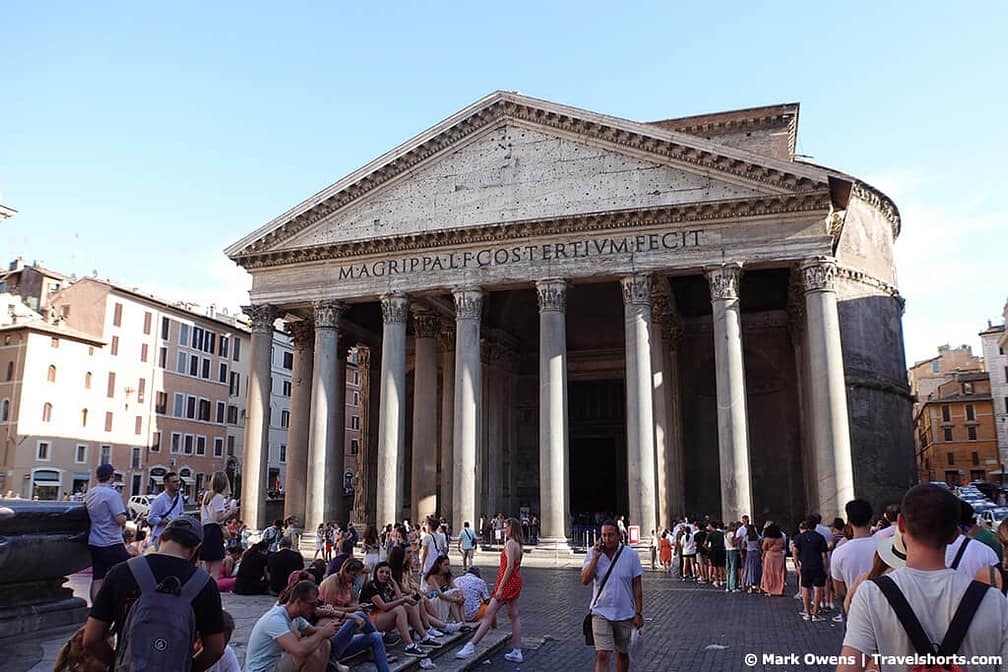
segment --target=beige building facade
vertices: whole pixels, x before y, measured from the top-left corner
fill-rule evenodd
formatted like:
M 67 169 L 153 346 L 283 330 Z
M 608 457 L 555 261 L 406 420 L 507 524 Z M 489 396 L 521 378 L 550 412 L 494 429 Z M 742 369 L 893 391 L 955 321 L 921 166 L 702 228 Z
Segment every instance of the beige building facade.
M 833 516 L 857 493 L 887 504 L 914 480 L 913 436 L 901 328 L 902 302 L 895 284 L 892 250 L 901 223 L 895 205 L 882 193 L 849 175 L 796 160 L 797 104 L 645 124 L 498 91 L 468 107 L 329 187 L 228 248 L 228 255 L 252 274 L 252 333 L 245 464 L 259 461 L 265 471 L 270 325 L 280 315 L 303 334 L 295 340 L 291 430 L 288 453 L 304 453 L 307 465 L 287 477 L 305 481 L 307 527 L 346 513 L 330 482 L 344 468 L 331 429 L 343 425 L 344 401 L 331 382 L 341 376 L 342 352 L 358 347 L 362 393 L 362 467 L 355 505 L 367 521 L 379 523 L 436 512 L 450 516 L 455 530 L 484 514 L 528 507 L 539 516 L 545 541 L 566 545 L 573 515 L 596 511 L 621 512 L 646 530 L 684 513 L 736 519 L 745 514 L 791 522 L 812 509 Z M 263 522 L 257 492 L 244 491 L 245 520 Z

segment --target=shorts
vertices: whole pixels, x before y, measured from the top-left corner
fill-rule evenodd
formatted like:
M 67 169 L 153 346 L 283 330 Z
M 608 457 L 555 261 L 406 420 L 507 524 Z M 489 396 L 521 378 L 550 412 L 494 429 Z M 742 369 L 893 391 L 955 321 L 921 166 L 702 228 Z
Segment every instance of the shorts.
M 281 656 L 272 666 L 267 669 L 267 672 L 298 672 L 299 666 L 293 657 L 285 651 Z
M 628 654 L 633 624 L 633 619 L 610 621 L 596 614 L 592 614 L 592 630 L 594 638 L 596 651 L 617 651 L 623 654 Z
M 709 564 L 708 555 L 705 553 L 697 553 L 697 562 L 702 566 L 706 566 Z
M 461 554 L 462 552 L 463 562 L 466 563 L 472 563 L 474 555 L 474 549 L 470 548 L 471 549 L 462 549 Z
M 825 587 L 826 583 L 826 573 L 819 571 L 803 571 L 800 578 L 801 588 L 808 588 L 816 587 L 820 588 Z
M 726 561 L 726 552 L 724 549 L 714 548 L 709 551 L 710 564 L 714 567 L 720 568 L 725 567 Z
M 487 602 L 481 602 L 481 603 L 476 616 L 473 622 L 477 622 L 482 620 L 487 609 L 490 603 Z
M 88 545 L 92 560 L 92 580 L 103 580 L 109 569 L 114 566 L 131 558 L 124 544 L 121 543 L 116 545 L 100 547 L 96 546 Z

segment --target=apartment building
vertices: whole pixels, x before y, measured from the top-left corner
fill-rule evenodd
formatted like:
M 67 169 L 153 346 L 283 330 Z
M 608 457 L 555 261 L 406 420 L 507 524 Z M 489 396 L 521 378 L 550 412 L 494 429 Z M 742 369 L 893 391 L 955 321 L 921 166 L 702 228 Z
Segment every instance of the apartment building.
M 960 372 L 952 375 L 951 379 L 939 385 L 929 397 L 919 401 L 920 407 L 915 417 L 918 446 L 918 462 L 922 477 L 928 480 L 944 481 L 952 485 L 975 480 L 995 480 L 1001 476 L 1001 465 L 997 445 L 989 377 L 987 372 Z
M 42 267 L 37 261 L 32 264 L 25 264 L 23 258 L 19 257 L 8 264 L 8 270 L 0 273 L 0 293 L 7 293 L 20 297 L 24 304 L 33 310 L 39 311 L 48 304 L 49 298 L 68 284 L 72 279 L 64 274 Z
M 980 332 L 985 366 L 989 374 L 995 427 L 1001 463 L 1008 464 L 1008 353 L 1008 334 L 1005 324 L 989 325 L 987 329 Z M 1008 314 L 1008 306 L 1006 306 L 1006 314 Z

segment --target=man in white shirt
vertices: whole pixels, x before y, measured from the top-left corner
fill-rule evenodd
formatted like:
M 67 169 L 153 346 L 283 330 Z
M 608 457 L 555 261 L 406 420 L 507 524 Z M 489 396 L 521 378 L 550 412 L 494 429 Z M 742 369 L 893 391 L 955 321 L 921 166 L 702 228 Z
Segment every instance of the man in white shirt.
M 900 510 L 897 505 L 888 505 L 883 514 L 884 519 L 888 524 L 886 527 L 879 530 L 874 535 L 879 539 L 892 537 L 896 531 L 896 521 Z
M 955 535 L 958 518 L 958 503 L 952 494 L 931 484 L 922 484 L 910 489 L 903 498 L 896 524 L 906 546 L 906 565 L 885 576 L 863 582 L 854 595 L 837 672 L 862 672 L 877 654 L 884 670 L 907 670 L 911 665 L 885 660 L 889 657 L 923 654 L 913 643 L 883 590 L 884 585 L 894 586 L 908 604 L 912 619 L 916 618 L 928 642 L 940 642 L 945 638 L 954 615 L 968 590 L 978 590 L 980 597 L 961 643 L 953 652 L 960 656 L 1000 656 L 1001 660 L 1008 660 L 1008 601 L 998 591 L 988 588 L 971 588 L 973 580 L 945 566 L 946 547 Z M 1001 663 L 983 665 L 969 664 L 970 672 L 1001 670 Z
M 448 553 L 448 547 L 447 540 L 444 534 L 438 531 L 439 525 L 435 518 L 431 516 L 426 519 L 423 529 L 425 533 L 421 541 L 421 546 L 419 558 L 422 569 L 422 576 L 426 576 L 439 556 Z
M 147 519 L 151 527 L 150 544 L 156 548 L 161 533 L 171 521 L 183 515 L 185 500 L 180 490 L 181 480 L 177 473 L 169 472 L 163 476 L 163 491 L 152 501 Z
M 632 628 L 640 629 L 643 625 L 643 599 L 642 580 L 643 570 L 638 553 L 620 543 L 620 531 L 615 521 L 608 520 L 601 524 L 601 537 L 589 551 L 581 572 L 582 585 L 594 584 L 591 604 L 592 626 L 596 652 L 595 672 L 608 672 L 612 653 L 616 651 L 618 671 L 629 670 L 629 650 Z M 605 577 L 611 566 L 612 570 L 607 581 Z M 606 584 L 599 590 L 604 580 Z
M 844 506 L 848 521 L 853 531 L 853 538 L 846 542 L 837 546 L 833 552 L 830 565 L 830 575 L 835 593 L 841 604 L 847 592 L 853 585 L 857 577 L 871 570 L 877 543 L 870 531 L 870 521 L 873 513 L 870 503 L 862 499 L 853 499 Z M 833 618 L 838 622 L 843 620 L 842 613 Z

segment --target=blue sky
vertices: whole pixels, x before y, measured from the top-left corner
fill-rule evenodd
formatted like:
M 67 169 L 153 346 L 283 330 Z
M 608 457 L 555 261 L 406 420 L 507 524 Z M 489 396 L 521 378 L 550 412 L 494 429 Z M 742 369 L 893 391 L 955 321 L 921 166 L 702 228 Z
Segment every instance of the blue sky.
M 927 358 L 941 342 L 978 344 L 977 332 L 999 316 L 1008 296 L 1005 225 L 1008 213 L 999 183 L 1006 142 L 1004 119 L 1007 4 L 891 3 L 808 4 L 809 10 L 769 2 L 701 3 L 389 3 L 345 8 L 342 3 L 174 3 L 151 9 L 136 3 L 53 3 L 10 4 L 4 11 L 0 116 L 0 193 L 19 213 L 1 226 L 0 257 L 38 259 L 55 270 L 106 277 L 176 298 L 235 306 L 247 299 L 248 278 L 220 250 L 330 183 L 493 90 L 507 89 L 616 116 L 649 120 L 792 101 L 801 103 L 798 153 L 861 177 L 889 194 L 902 210 L 904 231 L 897 245 L 899 281 L 907 302 L 905 321 L 908 360 Z

